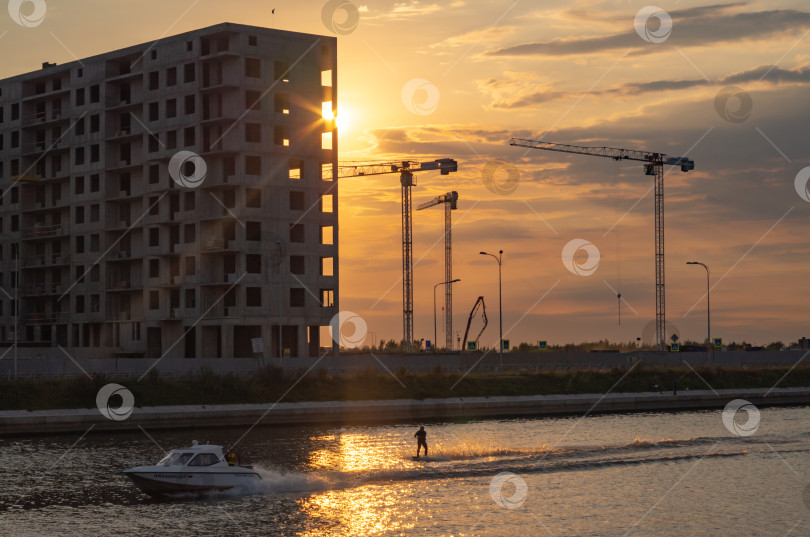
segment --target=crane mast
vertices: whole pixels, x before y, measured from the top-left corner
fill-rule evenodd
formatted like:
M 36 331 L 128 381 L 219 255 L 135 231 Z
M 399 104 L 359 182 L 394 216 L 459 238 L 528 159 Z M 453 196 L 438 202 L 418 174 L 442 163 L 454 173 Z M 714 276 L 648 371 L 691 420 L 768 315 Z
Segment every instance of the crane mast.
M 654 227 L 655 253 L 654 257 L 656 281 L 655 285 L 656 307 L 656 343 L 659 349 L 663 351 L 665 344 L 666 329 L 665 310 L 665 270 L 664 237 L 664 165 L 673 166 L 679 166 L 682 172 L 687 172 L 694 169 L 694 161 L 684 157 L 672 157 L 659 153 L 636 150 L 607 147 L 598 147 L 580 146 L 516 138 L 511 138 L 510 145 L 529 148 L 577 154 L 605 157 L 617 160 L 629 160 L 645 162 L 644 168 L 645 174 L 654 177 L 654 197 L 655 219 Z
M 455 190 L 442 195 L 438 196 L 432 200 L 421 204 L 416 209 L 421 210 L 441 204 L 444 204 L 444 222 L 445 230 L 444 237 L 445 269 L 444 282 L 451 282 L 452 280 L 452 220 L 451 211 L 457 209 L 458 194 Z M 445 328 L 446 344 L 445 349 L 450 351 L 453 347 L 452 334 L 452 283 L 445 284 Z
M 412 238 L 412 212 L 411 189 L 416 183 L 414 173 L 423 171 L 438 170 L 441 175 L 447 175 L 452 172 L 456 172 L 458 168 L 457 160 L 446 158 L 432 161 L 420 162 L 406 160 L 393 162 L 389 161 L 379 162 L 344 162 L 338 165 L 337 173 L 338 178 L 355 177 L 396 173 L 400 174 L 402 206 L 402 271 L 403 293 L 403 336 L 405 352 L 413 352 L 413 261 Z

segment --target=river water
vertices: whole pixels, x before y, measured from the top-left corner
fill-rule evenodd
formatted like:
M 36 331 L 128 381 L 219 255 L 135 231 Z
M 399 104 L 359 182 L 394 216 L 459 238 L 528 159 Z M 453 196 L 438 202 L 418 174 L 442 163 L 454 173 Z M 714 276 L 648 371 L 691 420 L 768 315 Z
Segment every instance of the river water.
M 0 440 L 0 535 L 162 535 L 174 535 L 433 536 L 673 536 L 810 535 L 810 408 L 769 408 L 761 410 L 759 426 L 753 436 L 734 436 L 721 420 L 721 411 L 608 415 L 538 419 L 488 420 L 426 424 L 431 459 L 414 461 L 416 425 L 256 427 L 239 442 L 238 451 L 249 457 L 263 478 L 257 488 L 208 496 L 156 501 L 139 492 L 120 471 L 128 467 L 152 463 L 161 457 L 163 448 L 186 447 L 194 439 L 228 446 L 244 435 L 245 429 L 223 429 L 75 435 Z

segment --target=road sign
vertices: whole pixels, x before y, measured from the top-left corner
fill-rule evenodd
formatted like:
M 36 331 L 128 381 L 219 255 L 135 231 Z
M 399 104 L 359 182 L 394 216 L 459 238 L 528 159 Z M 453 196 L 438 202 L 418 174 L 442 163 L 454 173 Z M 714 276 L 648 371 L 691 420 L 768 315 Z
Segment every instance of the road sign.
M 671 337 L 672 342 L 676 344 L 679 339 L 679 338 L 677 334 L 673 333 Z
M 502 340 L 502 347 L 503 351 L 508 351 L 510 348 L 510 341 L 511 340 L 506 339 Z
M 467 351 L 477 351 L 478 349 L 478 342 L 476 341 L 468 341 L 467 344 Z
M 254 354 L 264 354 L 264 343 L 263 338 L 251 338 L 251 342 L 252 348 Z
M 679 343 L 673 342 L 670 346 L 671 353 L 672 352 L 680 352 L 680 347 Z
M 430 340 L 426 340 L 425 343 L 426 350 L 429 351 L 431 350 L 431 342 Z
M 722 338 L 713 338 L 713 343 L 715 348 L 722 348 L 723 344 Z
M 547 349 L 547 341 L 545 340 L 540 340 L 538 343 L 539 350 L 543 350 Z

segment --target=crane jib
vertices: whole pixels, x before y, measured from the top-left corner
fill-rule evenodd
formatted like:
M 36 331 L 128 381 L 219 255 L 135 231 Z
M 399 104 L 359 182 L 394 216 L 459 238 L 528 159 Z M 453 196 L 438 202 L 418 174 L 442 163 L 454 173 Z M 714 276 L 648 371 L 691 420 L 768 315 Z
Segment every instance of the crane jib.
M 679 166 L 683 172 L 694 170 L 694 161 L 685 157 L 671 157 L 664 154 L 646 151 L 608 147 L 580 146 L 526 139 L 512 138 L 509 145 L 538 149 L 611 158 L 615 160 L 631 160 L 652 163 L 659 163 L 670 166 Z

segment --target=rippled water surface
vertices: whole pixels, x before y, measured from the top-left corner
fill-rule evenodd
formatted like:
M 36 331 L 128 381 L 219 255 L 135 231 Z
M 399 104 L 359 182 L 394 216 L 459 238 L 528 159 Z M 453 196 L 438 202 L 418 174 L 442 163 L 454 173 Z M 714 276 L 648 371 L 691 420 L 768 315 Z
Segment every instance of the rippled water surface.
M 4 535 L 300 535 L 309 536 L 410 535 L 557 536 L 810 535 L 810 453 L 810 408 L 774 408 L 761 410 L 759 430 L 751 437 L 735 437 L 724 427 L 720 411 L 476 421 L 426 424 L 431 460 L 414 461 L 416 424 L 383 426 L 254 428 L 240 441 L 237 449 L 251 460 L 263 478 L 256 489 L 158 501 L 139 492 L 121 472 L 124 468 L 155 462 L 165 449 L 187 446 L 194 439 L 229 446 L 245 433 L 244 428 L 195 431 L 73 435 L 0 440 L 0 532 Z

